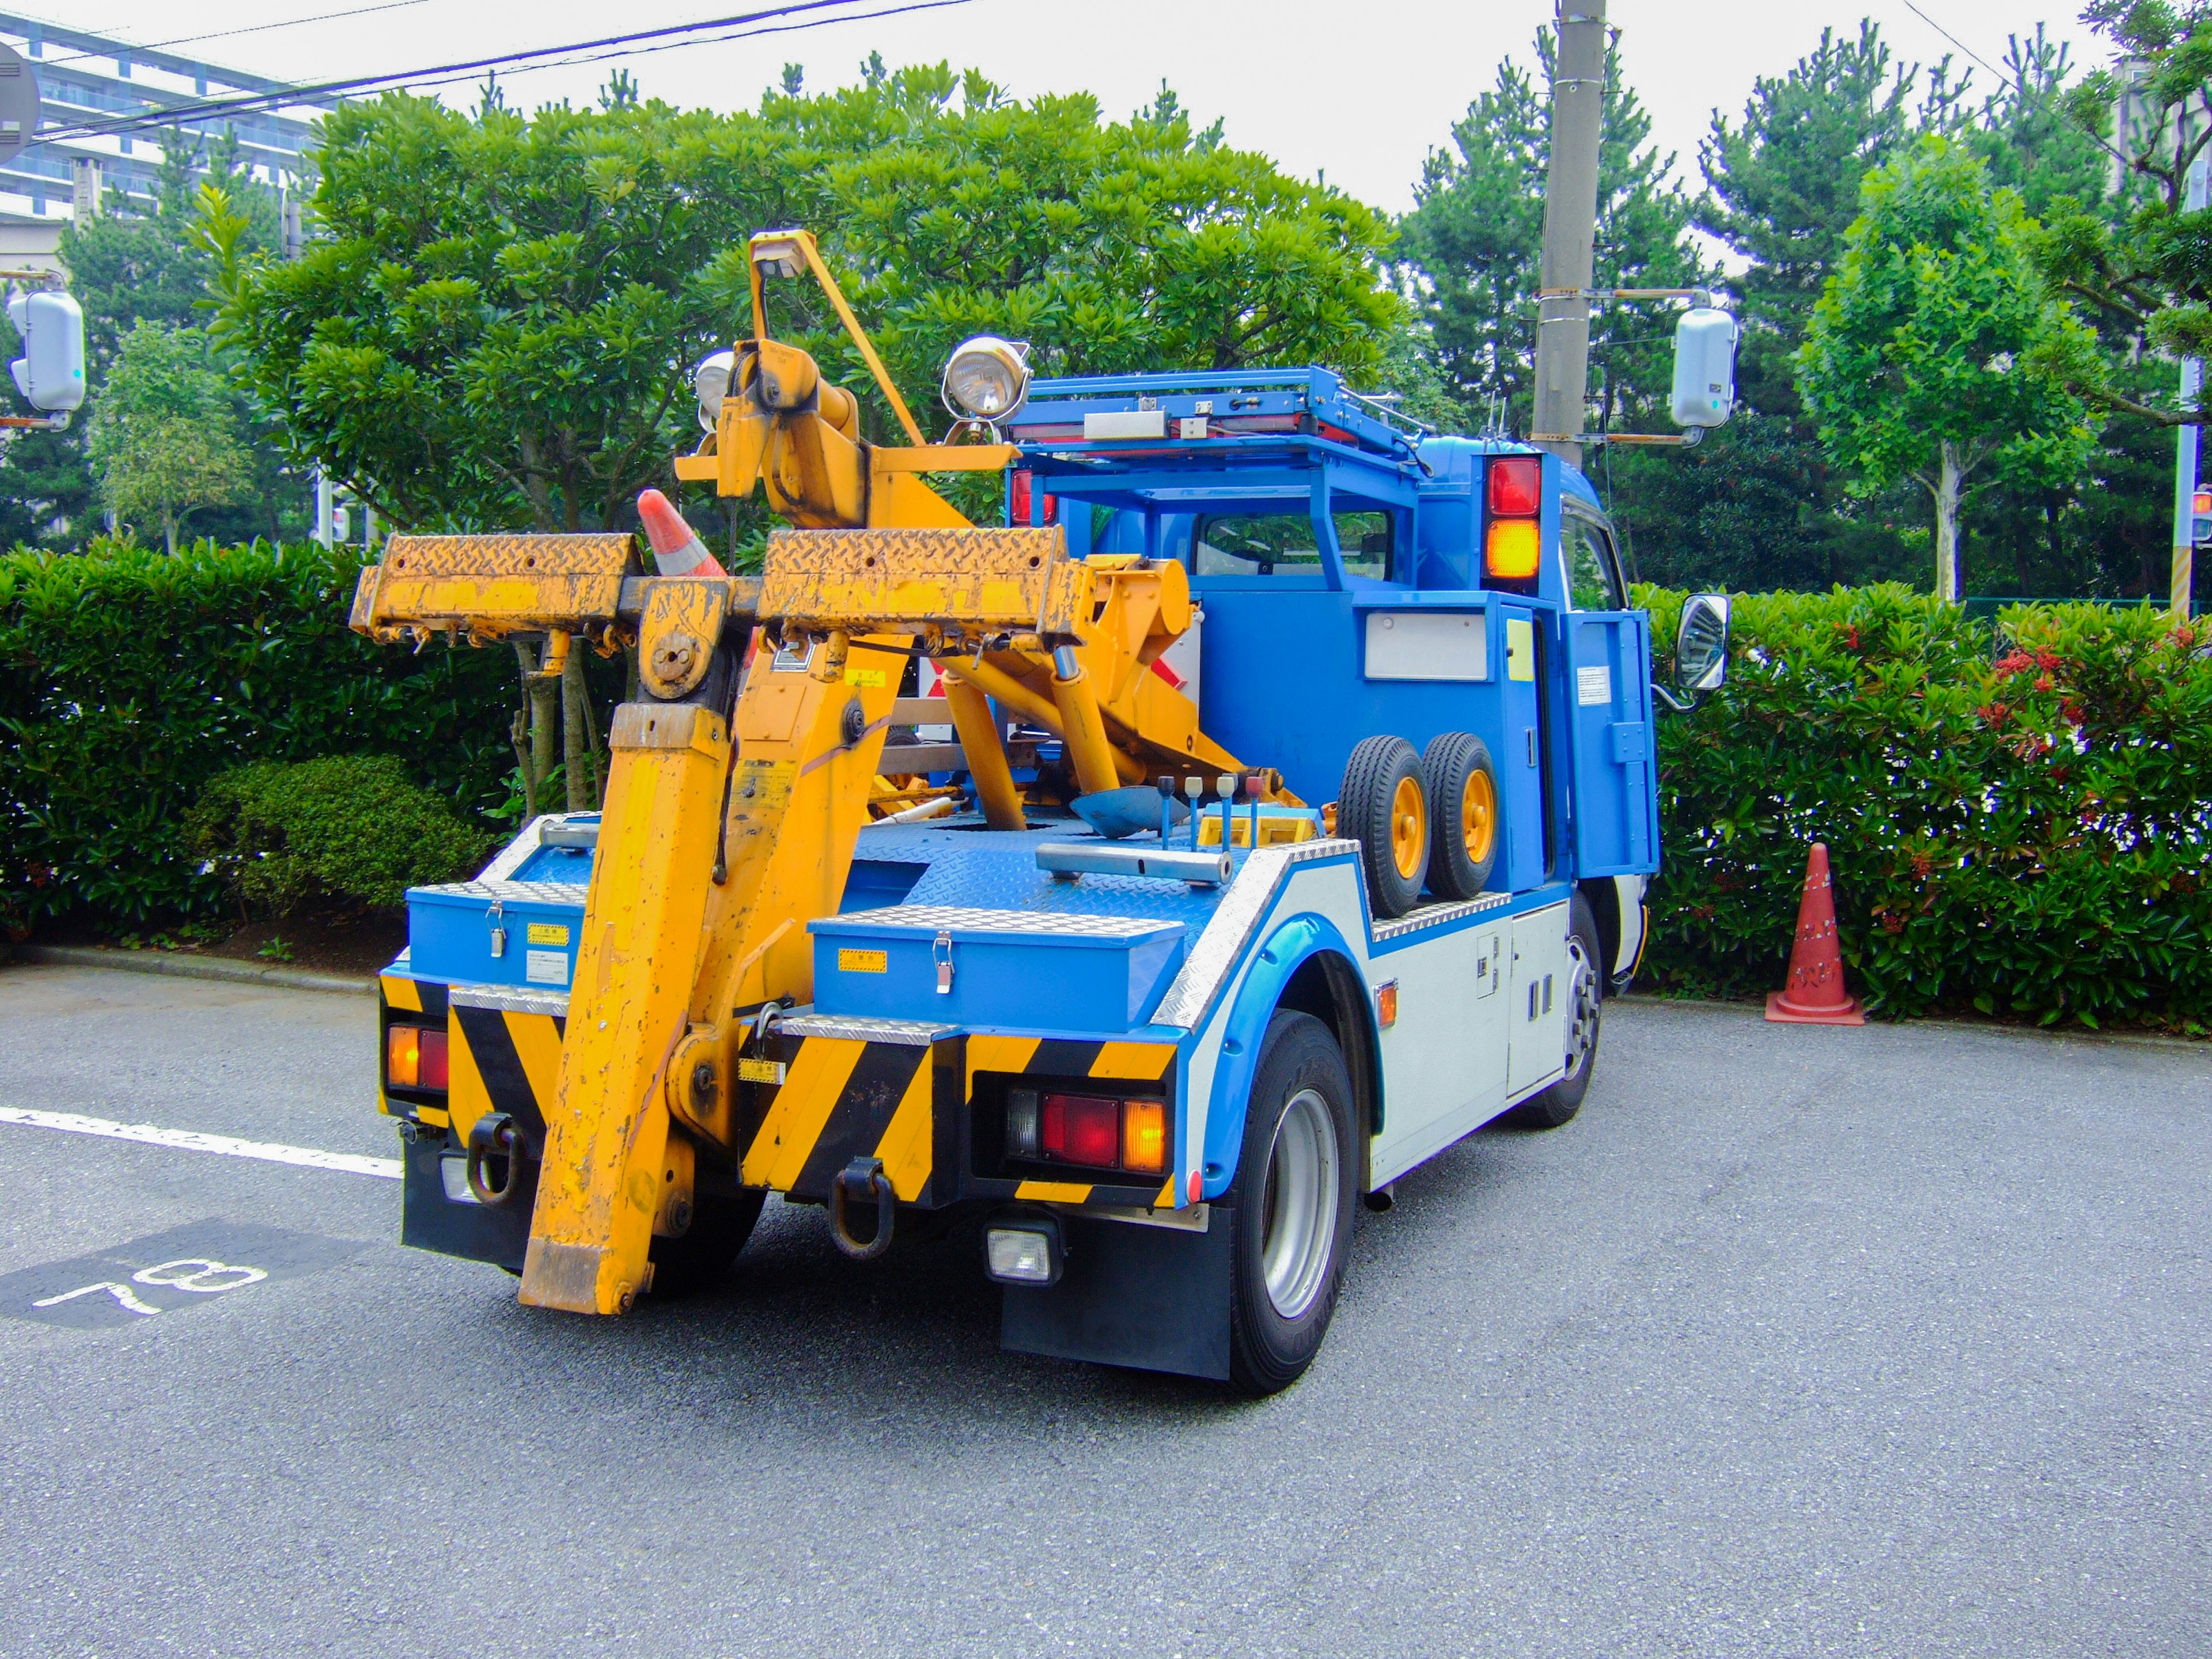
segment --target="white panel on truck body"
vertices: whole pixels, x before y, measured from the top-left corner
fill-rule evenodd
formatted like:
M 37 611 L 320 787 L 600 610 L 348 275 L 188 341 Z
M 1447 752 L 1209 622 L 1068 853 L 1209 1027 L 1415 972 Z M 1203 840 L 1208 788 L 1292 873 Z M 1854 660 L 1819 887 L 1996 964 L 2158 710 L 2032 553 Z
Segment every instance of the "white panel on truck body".
M 1368 612 L 1365 620 L 1365 677 L 1370 680 L 1423 681 L 1481 681 L 1488 678 L 1486 613 L 1480 611 L 1423 611 Z
M 1516 1097 L 1562 1073 L 1565 1061 L 1567 906 L 1554 905 L 1514 918 L 1507 1007 L 1510 1029 L 1509 1093 Z
M 1399 987 L 1396 1024 L 1379 1033 L 1386 1106 L 1382 1127 L 1370 1152 L 1376 1182 L 1386 1182 L 1487 1121 L 1506 1104 L 1508 1029 L 1512 1011 L 1508 999 L 1485 995 L 1484 986 L 1495 984 L 1510 922 L 1503 918 L 1494 924 L 1461 928 L 1376 959 L 1368 970 L 1374 983 L 1395 980 Z

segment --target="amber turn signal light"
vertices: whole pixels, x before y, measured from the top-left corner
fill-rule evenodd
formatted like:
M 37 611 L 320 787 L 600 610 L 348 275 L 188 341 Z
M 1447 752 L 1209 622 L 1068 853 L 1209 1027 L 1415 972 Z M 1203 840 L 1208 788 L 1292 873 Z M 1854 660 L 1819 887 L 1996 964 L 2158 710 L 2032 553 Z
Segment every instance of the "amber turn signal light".
M 1540 533 L 1538 521 L 1534 519 L 1494 520 L 1488 526 L 1485 548 L 1485 569 L 1489 577 L 1523 580 L 1534 576 L 1540 565 Z
M 1121 1166 L 1135 1172 L 1158 1174 L 1165 1170 L 1167 1152 L 1167 1133 L 1164 1104 L 1161 1100 L 1125 1099 L 1123 1103 Z
M 388 1028 L 386 1072 L 387 1085 L 404 1088 L 443 1091 L 448 1087 L 448 1048 L 447 1033 L 441 1030 L 396 1024 Z

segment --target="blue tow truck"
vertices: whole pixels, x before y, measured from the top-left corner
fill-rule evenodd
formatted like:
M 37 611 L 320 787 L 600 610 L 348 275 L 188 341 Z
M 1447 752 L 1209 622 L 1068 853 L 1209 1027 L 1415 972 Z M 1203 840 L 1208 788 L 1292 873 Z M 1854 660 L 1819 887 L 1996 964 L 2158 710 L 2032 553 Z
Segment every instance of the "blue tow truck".
M 1502 1118 L 1549 1129 L 1573 1118 L 1591 1082 L 1605 999 L 1630 982 L 1647 936 L 1644 890 L 1660 858 L 1649 618 L 1629 605 L 1618 543 L 1590 484 L 1549 453 L 1503 438 L 1437 437 L 1313 369 L 1037 380 L 991 422 L 1007 449 L 1005 530 L 777 532 L 753 614 L 728 613 L 718 646 L 729 678 L 666 676 L 620 713 L 607 814 L 539 818 L 475 881 L 413 893 L 411 948 L 384 975 L 385 1101 L 409 1141 L 404 1237 L 521 1272 L 524 1301 L 593 1310 L 561 1206 L 588 1213 L 592 1145 L 641 1158 L 637 1117 L 595 1143 L 577 1042 L 630 911 L 689 901 L 716 859 L 703 925 L 711 943 L 746 849 L 819 833 L 829 898 L 736 963 L 706 951 L 687 1015 L 635 1048 L 669 1103 L 665 1191 L 648 1167 L 625 1188 L 655 1204 L 644 1288 L 728 1263 L 770 1192 L 824 1206 L 841 1249 L 875 1255 L 911 1212 L 960 1209 L 977 1220 L 1009 1349 L 1281 1388 L 1304 1372 L 1329 1325 L 1357 1207 L 1387 1208 L 1395 1181 L 1473 1131 Z M 707 769 L 684 787 L 712 806 L 714 765 L 726 765 L 718 845 L 669 846 L 677 877 L 640 890 L 605 845 L 658 847 L 668 820 L 624 802 L 623 756 L 665 757 L 674 744 Z M 808 776 L 851 764 L 861 781 L 915 780 L 922 806 L 873 812 L 840 844 L 836 816 L 799 821 Z M 994 558 L 1036 619 L 1024 634 L 963 632 L 965 573 Z M 1726 602 L 1701 595 L 1685 608 L 1677 684 L 1694 696 L 1725 672 Z M 990 690 L 933 736 L 915 695 L 941 672 Z M 830 619 L 865 590 L 907 619 L 872 634 Z M 676 660 L 650 632 L 671 607 L 623 589 L 655 665 Z M 1113 769 L 1077 776 L 1085 720 L 1099 721 Z M 598 1310 L 625 1310 L 635 1284 L 605 1268 Z M 738 386 L 714 388 L 728 453 Z M 993 810 L 993 774 L 1022 793 Z M 1133 616 L 1119 659 L 1103 636 Z

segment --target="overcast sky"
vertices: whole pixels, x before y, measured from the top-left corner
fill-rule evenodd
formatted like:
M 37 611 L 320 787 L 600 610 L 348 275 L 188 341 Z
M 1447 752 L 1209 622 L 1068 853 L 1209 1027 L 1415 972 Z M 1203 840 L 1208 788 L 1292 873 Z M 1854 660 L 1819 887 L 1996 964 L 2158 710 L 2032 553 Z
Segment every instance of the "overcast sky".
M 725 109 L 752 104 L 787 60 L 804 64 L 810 90 L 850 83 L 871 48 L 891 64 L 949 59 L 955 69 L 975 66 L 1019 96 L 1088 89 L 1116 119 L 1151 100 L 1164 77 L 1200 122 L 1224 117 L 1231 143 L 1265 152 L 1291 173 L 1327 179 L 1383 209 L 1407 208 L 1422 161 L 1508 55 L 1532 64 L 1534 31 L 1554 13 L 1551 0 L 968 0 L 945 9 L 635 57 L 625 61 L 648 95 Z M 749 9 L 741 0 L 642 0 L 613 8 L 599 0 L 434 0 L 273 30 L 255 27 L 346 9 L 377 0 L 82 0 L 63 8 L 48 0 L 47 13 L 146 46 L 222 30 L 255 29 L 175 49 L 227 65 L 301 81 L 434 64 Z M 2032 32 L 2039 17 L 2087 64 L 2106 58 L 2073 15 L 2079 0 L 2049 12 L 1994 0 L 1920 0 L 1924 19 L 1900 0 L 1829 7 L 1747 0 L 1612 0 L 1626 74 L 1655 118 L 1655 137 L 1694 184 L 1697 148 L 1716 107 L 1736 115 L 1759 75 L 1778 75 L 1816 44 L 1824 25 L 1854 33 L 1863 15 L 1875 18 L 1902 60 L 1928 62 L 1950 52 L 1985 89 L 1995 79 L 1939 34 L 1936 24 L 1991 64 L 2002 64 L 2008 32 Z M 508 103 L 524 107 L 551 97 L 587 101 L 615 63 L 508 76 Z

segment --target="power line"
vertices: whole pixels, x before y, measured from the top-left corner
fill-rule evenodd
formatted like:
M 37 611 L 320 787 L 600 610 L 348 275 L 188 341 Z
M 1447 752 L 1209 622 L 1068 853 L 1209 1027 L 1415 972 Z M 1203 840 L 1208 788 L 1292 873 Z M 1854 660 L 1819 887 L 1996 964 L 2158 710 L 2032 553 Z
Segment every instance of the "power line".
M 361 7 L 303 18 L 296 18 L 150 43 L 118 42 L 132 54 L 166 51 L 179 46 L 253 34 L 401 9 L 407 9 L 426 3 L 426 0 L 386 0 L 386 3 Z M 65 64 L 111 54 L 85 51 L 41 60 L 47 64 Z
M 186 102 L 100 121 L 87 121 L 38 133 L 35 142 L 48 143 L 126 134 L 197 120 L 262 112 L 289 105 L 333 101 L 352 93 L 391 89 L 415 84 L 442 84 L 507 68 L 540 66 L 540 59 L 578 64 L 683 45 L 711 44 L 760 33 L 784 33 L 836 21 L 855 21 L 965 3 L 970 0 L 919 0 L 866 13 L 810 19 L 805 23 L 776 25 L 770 21 L 854 5 L 859 0 L 794 0 L 750 12 L 409 70 L 345 78 L 236 97 Z M 732 32 L 706 40 L 668 41 L 671 36 L 690 36 L 717 28 Z M 771 26 L 757 29 L 741 27 L 757 22 Z

